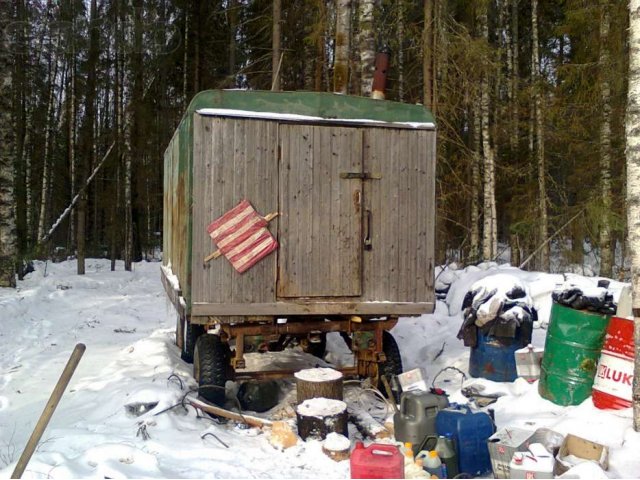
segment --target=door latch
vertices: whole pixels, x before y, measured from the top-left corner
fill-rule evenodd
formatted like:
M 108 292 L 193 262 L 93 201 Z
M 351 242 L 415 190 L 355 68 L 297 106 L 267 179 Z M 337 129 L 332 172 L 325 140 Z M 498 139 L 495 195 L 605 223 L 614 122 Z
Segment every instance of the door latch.
M 372 180 L 378 180 L 382 178 L 382 175 L 378 173 L 362 172 L 340 172 L 340 178 L 345 179 L 351 179 Z

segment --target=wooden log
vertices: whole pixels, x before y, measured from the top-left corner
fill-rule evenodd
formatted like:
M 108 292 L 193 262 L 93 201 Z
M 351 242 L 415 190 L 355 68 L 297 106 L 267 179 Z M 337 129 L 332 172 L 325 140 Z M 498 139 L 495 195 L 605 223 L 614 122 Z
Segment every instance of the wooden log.
M 187 402 L 193 407 L 214 415 L 223 417 L 255 427 L 261 428 L 267 426 L 272 426 L 272 422 L 268 420 L 253 416 L 236 413 L 208 403 L 202 400 L 190 398 Z
M 387 428 L 375 419 L 365 410 L 358 408 L 353 408 L 349 407 L 349 419 L 363 436 L 372 438 L 378 440 L 385 438 L 389 438 L 391 435 Z
M 309 438 L 324 439 L 331 433 L 338 433 L 348 437 L 348 432 L 347 428 L 348 418 L 347 406 L 345 402 L 339 400 L 323 398 L 314 398 L 306 400 L 296 408 L 298 435 L 304 440 Z
M 348 438 L 338 433 L 329 433 L 323 443 L 322 448 L 323 453 L 336 462 L 349 459 L 350 455 L 350 450 L 351 444 Z
M 323 398 L 339 400 L 343 400 L 343 376 L 341 372 L 330 368 L 314 368 L 312 369 L 306 369 L 295 373 L 296 382 L 297 400 L 298 404 L 302 404 L 305 400 L 313 398 Z

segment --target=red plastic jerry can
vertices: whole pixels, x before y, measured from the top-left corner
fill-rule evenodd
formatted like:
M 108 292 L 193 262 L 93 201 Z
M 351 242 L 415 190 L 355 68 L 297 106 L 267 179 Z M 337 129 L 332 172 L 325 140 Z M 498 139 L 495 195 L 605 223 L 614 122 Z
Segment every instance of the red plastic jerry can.
M 365 448 L 363 442 L 356 442 L 354 450 L 351 453 L 350 461 L 351 479 L 404 479 L 404 458 L 397 446 L 385 444 L 373 444 Z

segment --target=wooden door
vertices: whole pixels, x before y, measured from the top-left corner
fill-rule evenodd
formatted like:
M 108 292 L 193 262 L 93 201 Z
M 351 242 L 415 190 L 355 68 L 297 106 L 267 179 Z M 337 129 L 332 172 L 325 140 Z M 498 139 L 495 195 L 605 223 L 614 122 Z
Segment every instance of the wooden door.
M 342 127 L 282 124 L 279 128 L 279 147 L 280 151 L 279 174 L 279 227 L 278 276 L 277 293 L 279 297 L 340 297 L 361 295 L 362 249 L 362 180 L 360 176 L 363 170 L 362 133 L 359 129 Z

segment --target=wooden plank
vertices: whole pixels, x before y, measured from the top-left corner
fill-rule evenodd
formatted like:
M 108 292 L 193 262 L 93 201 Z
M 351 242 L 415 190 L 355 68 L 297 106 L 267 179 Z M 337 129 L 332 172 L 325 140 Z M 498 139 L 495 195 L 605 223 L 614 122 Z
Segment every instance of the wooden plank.
M 243 274 L 238 274 L 224 257 L 205 263 L 204 258 L 217 248 L 206 231 L 207 226 L 246 197 L 261 215 L 277 211 L 277 164 L 275 153 L 277 122 L 237 119 L 223 119 L 216 117 L 201 117 L 207 130 L 202 141 L 203 147 L 198 153 L 200 160 L 198 169 L 194 169 L 194 197 L 198 197 L 197 208 L 194 208 L 194 229 L 192 271 L 194 284 L 198 284 L 197 293 L 193 301 L 242 303 L 275 301 L 275 275 L 276 255 L 270 255 Z M 269 228 L 273 233 L 277 226 L 277 219 L 273 219 Z
M 371 315 L 375 316 L 398 315 L 419 315 L 433 312 L 434 302 L 422 302 L 418 303 L 408 302 L 322 302 L 310 303 L 274 302 L 270 303 L 235 303 L 193 303 L 191 310 L 192 317 L 211 316 L 246 315 Z
M 362 172 L 362 147 L 361 134 L 358 130 L 342 128 L 328 128 L 304 125 L 280 125 L 280 145 L 282 156 L 280 172 L 280 202 L 282 213 L 280 234 L 281 248 L 279 259 L 278 296 L 290 298 L 316 296 L 358 296 L 361 292 L 361 211 L 354 198 L 361 189 L 361 179 L 340 179 L 340 173 L 347 171 Z

